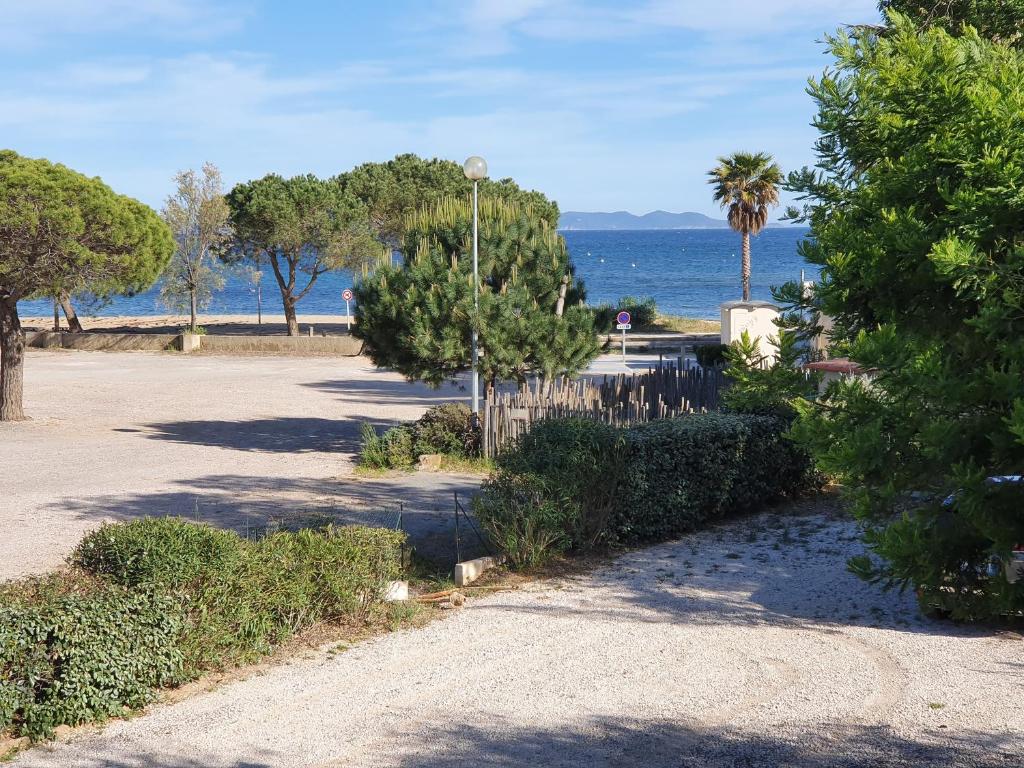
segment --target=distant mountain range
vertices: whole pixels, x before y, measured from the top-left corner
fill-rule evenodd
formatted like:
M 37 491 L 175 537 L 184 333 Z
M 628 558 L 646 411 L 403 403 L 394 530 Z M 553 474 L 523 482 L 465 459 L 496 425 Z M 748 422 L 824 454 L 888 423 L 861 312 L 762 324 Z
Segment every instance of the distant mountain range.
M 700 213 L 692 212 L 675 213 L 658 210 L 639 216 L 626 211 L 608 212 L 582 212 L 568 211 L 561 214 L 558 228 L 565 230 L 635 230 L 708 229 L 727 228 L 728 224 L 725 220 L 715 219 Z

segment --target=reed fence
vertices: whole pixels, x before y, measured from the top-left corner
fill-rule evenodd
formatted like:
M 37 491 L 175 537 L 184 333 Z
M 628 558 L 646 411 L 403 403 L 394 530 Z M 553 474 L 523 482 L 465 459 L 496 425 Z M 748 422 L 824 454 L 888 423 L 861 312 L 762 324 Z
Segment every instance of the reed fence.
M 545 419 L 575 417 L 591 419 L 619 426 L 679 416 L 687 413 L 718 410 L 719 395 L 726 382 L 722 369 L 684 368 L 671 364 L 649 369 L 646 373 L 621 374 L 595 379 L 559 379 L 547 384 L 538 379 L 522 384 L 516 392 L 503 392 L 488 389 L 483 410 L 483 449 L 485 457 L 494 457 L 504 447 L 529 430 L 534 422 Z

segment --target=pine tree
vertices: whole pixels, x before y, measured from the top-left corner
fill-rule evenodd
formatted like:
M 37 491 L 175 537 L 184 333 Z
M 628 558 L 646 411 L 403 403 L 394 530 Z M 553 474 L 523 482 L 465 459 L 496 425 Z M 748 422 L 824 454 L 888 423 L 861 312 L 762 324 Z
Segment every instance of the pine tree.
M 468 368 L 471 361 L 471 330 L 476 324 L 482 353 L 479 367 L 484 381 L 522 380 L 535 373 L 549 378 L 579 373 L 600 351 L 591 314 L 582 304 L 585 297 L 582 281 L 577 280 L 562 237 L 528 204 L 482 198 L 480 202 L 479 264 L 480 286 L 479 311 L 475 310 L 472 276 L 472 209 L 468 199 L 447 198 L 410 216 L 405 223 L 402 253 L 408 254 L 400 265 L 384 263 L 356 285 L 356 335 L 365 341 L 367 351 L 378 366 L 394 368 L 410 378 L 437 384 Z

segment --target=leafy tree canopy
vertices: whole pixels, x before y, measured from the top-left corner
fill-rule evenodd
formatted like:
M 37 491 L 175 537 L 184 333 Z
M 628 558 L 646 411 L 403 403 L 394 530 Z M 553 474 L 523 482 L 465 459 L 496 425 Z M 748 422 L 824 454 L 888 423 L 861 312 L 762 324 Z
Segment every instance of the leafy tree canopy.
M 401 247 L 404 223 L 411 214 L 446 197 L 460 197 L 471 193 L 472 183 L 465 176 L 461 165 L 453 161 L 437 159 L 426 160 L 414 154 L 403 154 L 383 163 L 365 163 L 337 177 L 338 183 L 366 205 L 372 225 L 382 241 L 396 247 Z M 539 192 L 523 190 L 509 177 L 497 181 L 486 179 L 479 183 L 481 198 L 500 199 L 531 206 L 537 217 L 546 222 L 552 228 L 557 228 L 559 214 L 558 205 Z
M 472 273 L 472 208 L 469 199 L 447 198 L 409 217 L 404 225 L 403 264 L 393 266 L 389 259 L 356 286 L 357 322 L 353 332 L 366 342 L 368 352 L 377 365 L 391 367 L 411 378 L 436 384 L 469 367 L 471 359 L 471 331 L 475 323 L 483 352 L 480 369 L 484 379 L 518 379 L 536 373 L 550 377 L 560 374 L 574 374 L 586 366 L 599 350 L 592 314 L 583 304 L 584 286 L 576 278 L 564 242 L 547 220 L 528 204 L 483 198 L 480 202 L 479 271 L 481 281 L 478 313 L 474 308 Z
M 133 293 L 150 288 L 166 265 L 175 246 L 169 231 L 152 209 L 132 198 L 116 194 L 98 178 L 87 177 L 59 164 L 22 157 L 10 150 L 0 151 L 0 298 L 17 300 L 33 297 L 67 295 L 84 289 L 98 295 Z
M 888 35 L 862 31 L 829 41 L 838 65 L 810 87 L 818 106 L 818 169 L 790 176 L 792 187 L 808 198 L 812 234 L 802 251 L 823 273 L 812 304 L 834 319 L 833 346 L 877 375 L 872 385 L 853 380 L 832 387 L 821 403 L 808 407 L 795 432 L 812 447 L 825 470 L 843 479 L 869 528 L 868 541 L 885 564 L 858 562 L 862 574 L 921 589 L 929 603 L 944 603 L 961 617 L 987 616 L 1024 608 L 1024 585 L 1014 585 L 988 567 L 992 556 L 1006 557 L 1013 546 L 1024 543 L 1024 494 L 1019 486 L 991 484 L 986 478 L 1024 471 L 1024 141 L 1024 52 L 983 39 L 971 29 L 956 38 L 938 26 L 923 31 L 907 17 L 894 15 Z
M 236 185 L 227 196 L 234 239 L 224 258 L 230 261 L 246 259 L 256 263 L 270 263 L 280 290 L 290 334 L 298 333 L 295 306 L 311 289 L 321 275 L 332 269 L 357 268 L 379 254 L 380 247 L 373 237 L 362 204 L 337 184 L 308 175 L 286 179 L 274 173 L 260 179 Z
M 954 34 L 960 34 L 966 26 L 974 27 L 982 36 L 1007 44 L 1020 45 L 1024 39 L 1024 0 L 882 0 L 879 7 L 884 11 L 892 11 L 905 15 L 920 26 L 941 26 Z

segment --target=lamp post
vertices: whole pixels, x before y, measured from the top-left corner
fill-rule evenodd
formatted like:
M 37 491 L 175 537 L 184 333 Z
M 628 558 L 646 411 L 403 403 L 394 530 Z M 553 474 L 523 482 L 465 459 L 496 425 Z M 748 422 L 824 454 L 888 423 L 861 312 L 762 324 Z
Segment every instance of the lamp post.
M 478 247 L 478 182 L 487 177 L 487 165 L 485 160 L 478 156 L 471 156 L 465 162 L 463 167 L 465 176 L 473 182 L 473 277 L 475 320 L 478 321 L 479 300 Z M 472 332 L 472 412 L 475 418 L 479 419 L 479 374 L 478 361 L 479 357 L 478 340 L 478 333 L 475 323 Z

